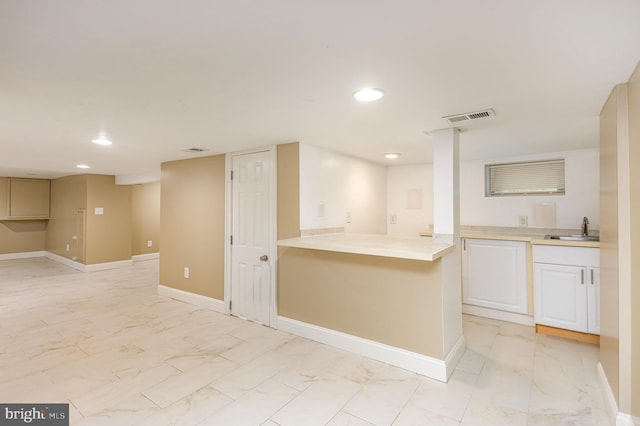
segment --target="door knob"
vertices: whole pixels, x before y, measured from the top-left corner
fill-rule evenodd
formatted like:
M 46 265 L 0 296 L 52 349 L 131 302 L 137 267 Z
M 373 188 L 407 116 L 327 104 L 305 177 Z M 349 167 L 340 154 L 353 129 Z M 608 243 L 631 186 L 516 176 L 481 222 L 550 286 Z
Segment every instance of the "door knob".
M 262 255 L 260 258 L 261 261 L 266 262 L 268 261 L 268 256 L 266 255 Z

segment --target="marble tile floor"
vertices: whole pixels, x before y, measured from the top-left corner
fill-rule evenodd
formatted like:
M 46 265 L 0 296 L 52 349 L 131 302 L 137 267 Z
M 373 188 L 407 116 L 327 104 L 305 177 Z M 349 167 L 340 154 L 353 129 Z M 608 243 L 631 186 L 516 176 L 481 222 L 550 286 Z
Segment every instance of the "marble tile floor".
M 497 425 L 609 425 L 596 375 L 598 347 L 536 334 L 530 327 L 470 316 L 463 317 L 467 349 L 450 381 L 446 384 L 345 351 L 157 295 L 158 261 L 145 261 L 117 270 L 82 273 L 44 258 L 0 261 L 0 402 L 69 402 L 71 425 Z

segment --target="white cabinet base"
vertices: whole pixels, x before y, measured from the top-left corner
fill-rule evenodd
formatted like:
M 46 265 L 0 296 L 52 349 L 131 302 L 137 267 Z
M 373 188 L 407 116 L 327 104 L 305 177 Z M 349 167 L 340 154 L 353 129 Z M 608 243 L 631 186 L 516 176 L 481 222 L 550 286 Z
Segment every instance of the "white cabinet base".
M 530 326 L 534 325 L 533 317 L 528 315 L 498 310 L 466 304 L 462 303 L 462 313 L 481 317 L 494 319 L 509 322 Z

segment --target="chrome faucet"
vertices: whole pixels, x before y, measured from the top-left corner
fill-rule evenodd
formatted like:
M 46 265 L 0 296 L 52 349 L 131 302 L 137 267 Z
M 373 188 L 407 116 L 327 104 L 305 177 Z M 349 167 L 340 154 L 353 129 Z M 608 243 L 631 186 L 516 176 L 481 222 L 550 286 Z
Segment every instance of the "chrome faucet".
M 587 217 L 584 217 L 582 222 L 581 229 L 582 236 L 588 236 L 588 227 L 589 221 Z

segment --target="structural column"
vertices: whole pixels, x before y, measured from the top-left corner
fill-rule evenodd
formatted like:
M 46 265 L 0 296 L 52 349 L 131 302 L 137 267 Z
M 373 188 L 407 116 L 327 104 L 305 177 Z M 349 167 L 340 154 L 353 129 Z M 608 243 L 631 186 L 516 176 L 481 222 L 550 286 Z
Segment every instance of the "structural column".
M 459 171 L 459 150 L 458 129 L 452 128 L 437 130 L 431 133 L 434 137 L 433 148 L 434 215 L 434 229 L 433 240 L 456 244 L 455 251 L 446 255 L 441 259 L 442 275 L 441 287 L 442 293 L 443 349 L 445 356 L 448 376 L 453 371 L 464 351 L 465 344 L 462 330 L 460 232 Z
M 459 169 L 459 130 L 454 128 L 432 131 L 434 139 L 433 146 L 433 171 L 434 193 L 434 239 L 450 242 L 457 244 L 460 236 Z

